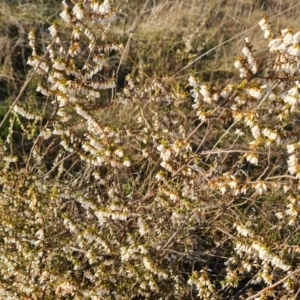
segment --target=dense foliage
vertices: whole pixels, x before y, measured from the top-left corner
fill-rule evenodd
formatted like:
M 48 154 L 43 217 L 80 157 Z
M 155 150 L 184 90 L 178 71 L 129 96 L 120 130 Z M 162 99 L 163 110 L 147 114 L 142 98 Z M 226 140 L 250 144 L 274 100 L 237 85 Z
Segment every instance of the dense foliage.
M 126 46 L 114 42 L 108 34 L 118 15 L 118 9 L 109 1 L 63 1 L 62 22 L 54 22 L 49 29 L 51 40 L 43 53 L 37 46 L 34 31 L 29 32 L 29 44 L 32 50 L 28 63 L 32 68 L 32 73 L 1 123 L 7 132 L 1 136 L 0 201 L 0 294 L 3 299 L 250 299 L 296 299 L 300 291 L 299 273 L 299 188 L 300 168 L 298 159 L 300 146 L 298 126 L 299 99 L 300 31 L 283 30 L 277 35 L 272 32 L 267 16 L 259 24 L 268 43 L 271 61 L 257 61 L 251 41 L 246 37 L 241 57 L 237 57 L 235 63 L 241 79 L 222 88 L 203 83 L 191 72 L 188 82 L 189 96 L 181 100 L 187 107 L 192 100 L 192 111 L 185 117 L 167 77 L 150 79 L 138 64 L 135 76 L 127 76 L 124 89 L 116 88 L 120 65 L 113 71 L 110 65 L 117 56 L 122 60 L 126 55 Z M 42 101 L 20 100 L 23 92 L 33 78 L 40 81 L 36 89 Z

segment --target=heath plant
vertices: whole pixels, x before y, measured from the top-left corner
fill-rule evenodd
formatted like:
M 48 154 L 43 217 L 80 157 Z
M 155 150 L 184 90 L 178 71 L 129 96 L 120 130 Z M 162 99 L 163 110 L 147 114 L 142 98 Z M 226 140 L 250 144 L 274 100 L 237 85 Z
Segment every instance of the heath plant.
M 43 103 L 34 103 L 17 97 L 1 124 L 9 121 L 8 133 L 1 139 L 0 198 L 0 294 L 3 299 L 265 299 L 296 299 L 300 293 L 299 274 L 299 173 L 299 97 L 300 31 L 286 29 L 277 34 L 273 33 L 266 16 L 259 23 L 272 58 L 269 62 L 257 62 L 251 41 L 246 37 L 241 57 L 236 57 L 235 65 L 241 79 L 222 88 L 202 82 L 192 72 L 188 80 L 190 95 L 185 102 L 193 101 L 192 126 L 188 126 L 176 103 L 172 88 L 165 79 L 149 78 L 141 68 L 136 76 L 127 76 L 126 86 L 122 91 L 116 90 L 117 71 L 113 72 L 109 67 L 111 56 L 126 56 L 126 47 L 110 39 L 109 31 L 118 16 L 118 8 L 109 0 L 64 1 L 60 16 L 65 23 L 54 22 L 49 29 L 51 40 L 43 54 L 37 49 L 34 30 L 29 32 L 29 44 L 32 50 L 28 63 L 33 70 L 20 95 L 32 77 L 41 80 L 36 89 L 43 97 Z M 17 144 L 14 136 L 16 125 L 20 136 Z

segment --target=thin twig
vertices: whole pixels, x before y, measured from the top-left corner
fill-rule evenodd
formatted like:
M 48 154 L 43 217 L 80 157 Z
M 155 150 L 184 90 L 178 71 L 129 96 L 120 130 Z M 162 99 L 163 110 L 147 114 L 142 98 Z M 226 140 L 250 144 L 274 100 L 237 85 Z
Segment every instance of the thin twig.
M 123 51 L 122 56 L 119 63 L 118 67 L 116 71 L 116 82 L 118 81 L 118 77 L 119 71 L 120 68 L 122 63 L 125 56 L 125 54 L 129 46 L 129 43 L 134 33 L 137 29 L 137 27 L 133 29 L 130 33 L 125 47 Z
M 294 275 L 300 273 L 300 269 L 296 269 L 296 270 L 290 273 L 286 276 L 280 280 L 273 284 L 265 288 L 259 292 L 245 299 L 248 300 L 254 299 L 258 297 L 263 293 L 269 290 L 274 288 L 282 283 Z

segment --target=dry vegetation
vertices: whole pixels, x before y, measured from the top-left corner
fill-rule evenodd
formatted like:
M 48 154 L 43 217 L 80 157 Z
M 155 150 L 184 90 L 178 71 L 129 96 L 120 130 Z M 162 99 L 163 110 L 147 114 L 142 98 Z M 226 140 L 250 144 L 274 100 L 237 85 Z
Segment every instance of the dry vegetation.
M 123 1 L 120 5 L 109 0 L 65 1 L 31 1 L 2 1 L 0 9 L 0 95 L 2 103 L 0 153 L 0 299 L 9 299 L 296 299 L 300 293 L 300 237 L 298 233 L 300 224 L 299 103 L 300 34 L 297 27 L 298 1 L 238 1 L 168 0 Z M 287 26 L 294 29 L 279 31 Z

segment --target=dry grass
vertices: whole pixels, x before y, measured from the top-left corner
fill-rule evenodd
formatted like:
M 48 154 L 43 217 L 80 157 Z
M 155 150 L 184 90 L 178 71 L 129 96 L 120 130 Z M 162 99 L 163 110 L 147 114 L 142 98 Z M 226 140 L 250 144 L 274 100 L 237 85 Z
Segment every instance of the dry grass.
M 193 0 L 189 1 L 177 0 L 149 0 L 143 1 L 133 0 L 128 3 L 124 2 L 119 6 L 122 10 L 118 23 L 114 28 L 110 38 L 128 45 L 127 57 L 123 59 L 119 75 L 121 87 L 126 74 L 146 73 L 149 78 L 161 77 L 165 80 L 171 81 L 173 93 L 177 96 L 180 109 L 184 117 L 188 117 L 190 107 L 186 101 L 188 93 L 186 81 L 188 75 L 191 69 L 205 82 L 212 82 L 216 85 L 235 80 L 239 76 L 233 66 L 234 56 L 239 55 L 243 45 L 244 37 L 249 36 L 258 56 L 267 60 L 266 42 L 263 38 L 257 23 L 265 13 L 271 17 L 275 32 L 281 28 L 289 27 L 293 28 L 297 27 L 297 16 L 300 10 L 300 5 L 288 10 L 299 3 L 295 0 L 287 2 L 279 0 L 260 1 L 240 0 Z M 49 35 L 47 29 L 62 7 L 60 0 L 50 2 L 41 0 L 14 1 L 2 0 L 0 7 L 0 69 L 0 101 L 12 101 L 18 92 L 27 74 L 27 58 L 30 54 L 27 37 L 30 28 L 36 28 L 38 43 L 42 54 Z M 113 58 L 115 69 L 118 64 L 118 58 Z M 130 33 L 135 30 L 129 39 Z
M 51 1 L 51 5 L 46 1 L 41 0 L 37 1 L 1 1 L 0 6 L 0 92 L 0 101 L 12 99 L 17 94 L 19 89 L 23 82 L 28 70 L 26 62 L 28 57 L 31 53 L 28 44 L 27 36 L 30 29 L 35 28 L 40 39 L 40 47 L 44 47 L 48 33 L 46 33 L 47 27 L 49 26 L 50 22 L 60 9 L 60 1 Z
M 136 64 L 125 58 L 121 70 L 120 74 L 136 73 L 139 67 L 151 77 L 164 76 L 171 77 L 176 88 L 184 82 L 180 77 L 187 75 L 190 69 L 194 69 L 198 75 L 205 81 L 223 82 L 234 78 L 237 74 L 233 67 L 234 56 L 239 54 L 245 36 L 249 36 L 256 49 L 259 56 L 264 57 L 267 53 L 262 45 L 265 44 L 257 24 L 264 13 L 271 17 L 275 31 L 287 26 L 297 28 L 297 16 L 300 10 L 300 6 L 285 12 L 284 11 L 298 4 L 296 0 L 287 1 L 277 0 L 260 1 L 242 0 L 193 0 L 189 1 L 175 0 L 149 0 L 143 1 L 133 0 L 121 4 L 122 11 L 118 26 L 111 35 L 114 39 L 126 43 L 131 31 L 136 29 L 129 43 L 128 54 Z M 2 46 L 0 50 L 0 99 L 5 101 L 9 96 L 14 96 L 27 72 L 26 61 L 29 54 L 28 48 L 27 35 L 30 28 L 36 28 L 40 40 L 39 45 L 43 49 L 47 35 L 47 29 L 54 17 L 61 9 L 60 1 L 51 1 L 51 6 L 48 1 L 38 0 L 16 1 L 1 0 L 0 9 L 0 42 Z
M 131 42 L 129 55 L 144 68 L 145 72 L 156 76 L 175 74 L 177 78 L 188 73 L 192 67 L 205 81 L 218 81 L 231 80 L 236 74 L 233 69 L 234 55 L 238 55 L 242 46 L 244 37 L 248 36 L 254 45 L 260 58 L 266 54 L 265 43 L 257 23 L 264 14 L 271 16 L 275 31 L 283 27 L 297 27 L 297 16 L 300 10 L 300 5 L 283 13 L 282 12 L 296 5 L 299 1 L 291 1 L 287 2 L 279 0 L 261 1 L 217 0 L 167 1 L 147 1 L 143 5 L 138 1 L 131 1 L 129 5 L 124 4 L 123 21 L 124 25 L 120 27 L 119 36 L 123 33 L 124 40 L 131 30 L 137 28 Z M 200 56 L 203 57 L 186 69 L 182 69 Z M 217 49 L 211 51 L 212 47 Z

